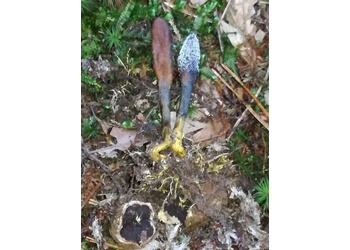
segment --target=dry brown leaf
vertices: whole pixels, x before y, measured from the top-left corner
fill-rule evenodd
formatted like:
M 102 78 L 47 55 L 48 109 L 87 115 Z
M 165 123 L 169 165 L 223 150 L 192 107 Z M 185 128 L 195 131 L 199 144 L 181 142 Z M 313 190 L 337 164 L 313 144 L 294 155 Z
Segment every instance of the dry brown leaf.
M 138 120 L 143 122 L 145 119 L 144 115 L 142 113 L 138 113 L 136 117 Z
M 252 46 L 252 41 L 250 40 L 254 39 L 254 37 L 250 37 L 251 39 L 246 39 L 243 46 L 240 49 L 240 54 L 243 59 L 249 64 L 250 68 L 254 68 L 256 63 L 256 53 Z
M 150 108 L 150 105 L 147 99 L 139 99 L 135 102 L 135 106 L 137 109 L 138 110 L 142 112 L 143 112 Z
M 236 89 L 235 87 L 236 94 L 237 92 L 237 96 L 239 99 L 243 99 L 243 97 L 244 91 L 242 87 L 237 87 Z
M 256 31 L 256 26 L 252 24 L 251 23 L 251 18 L 255 13 L 254 4 L 258 1 L 256 0 L 234 0 L 236 1 L 231 1 L 226 17 L 229 22 L 230 25 L 241 30 L 245 36 L 254 36 Z
M 112 126 L 110 123 L 103 120 L 99 120 L 99 122 L 103 131 L 106 135 L 108 135 L 108 131 Z
M 203 141 L 212 137 L 216 136 L 220 134 L 223 128 L 223 124 L 219 121 L 211 121 L 207 123 L 203 129 L 196 133 L 193 137 L 194 141 Z
M 117 139 L 117 143 L 115 149 L 125 150 L 129 148 L 134 140 L 136 136 L 137 132 L 136 130 L 124 129 L 113 127 L 110 133 L 110 135 L 116 138 Z
M 229 37 L 231 44 L 236 47 L 239 43 L 240 54 L 243 59 L 248 63 L 250 70 L 255 68 L 257 58 L 255 48 L 255 41 L 262 42 L 266 34 L 264 31 L 258 29 L 256 25 L 252 23 L 252 17 L 260 13 L 261 12 L 256 13 L 254 6 L 257 2 L 257 0 L 233 0 L 235 1 L 230 1 L 225 12 L 226 13 L 223 17 L 225 17 L 228 23 L 231 27 L 229 32 L 224 30 L 225 24 L 222 20 L 221 25 L 224 31 L 229 35 L 235 29 L 241 31 L 243 39 L 239 41 L 232 38 L 236 37 Z
M 186 118 L 184 125 L 184 127 L 183 131 L 185 135 L 204 128 L 206 125 L 206 123 L 204 123 L 188 118 Z M 171 121 L 171 129 L 173 130 L 175 125 L 176 119 L 176 113 L 177 112 L 173 111 L 170 113 Z
M 193 120 L 187 119 L 185 121 L 184 127 L 184 131 L 183 129 L 184 134 L 188 134 L 202 129 L 207 125 L 205 123 Z

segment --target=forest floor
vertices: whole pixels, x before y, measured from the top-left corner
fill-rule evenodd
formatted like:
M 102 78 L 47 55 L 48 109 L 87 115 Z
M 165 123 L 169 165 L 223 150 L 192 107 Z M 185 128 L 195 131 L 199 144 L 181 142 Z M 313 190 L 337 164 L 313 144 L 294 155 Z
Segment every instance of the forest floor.
M 150 156 L 150 150 L 161 142 L 161 121 L 157 82 L 151 64 L 136 68 L 137 74 L 132 74 L 125 63 L 117 62 L 101 57 L 97 59 L 82 59 L 82 70 L 86 79 L 82 79 L 81 102 L 82 136 L 81 189 L 81 199 L 82 249 L 137 249 L 137 247 L 117 240 L 115 234 L 120 233 L 120 218 L 124 218 L 123 224 L 126 228 L 127 219 L 123 217 L 128 203 L 132 201 L 144 202 L 152 207 L 154 215 L 152 221 L 155 231 L 141 239 L 140 247 L 147 249 L 268 249 L 269 227 L 268 202 L 268 185 L 263 191 L 267 192 L 267 201 L 263 197 L 257 198 L 259 184 L 268 182 L 269 166 L 268 95 L 268 5 L 254 5 L 255 14 L 248 17 L 257 28 L 249 34 L 244 32 L 245 38 L 235 59 L 236 73 L 225 70 L 225 61 L 213 51 L 221 51 L 219 39 L 212 41 L 201 39 L 201 53 L 208 53 L 209 62 L 202 66 L 210 72 L 201 71 L 192 92 L 189 114 L 185 124 L 183 143 L 187 154 L 182 159 L 169 150 L 164 151 L 165 160 L 156 162 Z M 181 85 L 177 70 L 174 68 L 175 78 L 171 88 L 171 105 L 172 127 L 174 125 L 181 95 Z M 133 219 L 141 224 L 141 220 L 150 218 L 150 214 L 139 213 Z M 230 35 L 229 27 L 225 27 L 220 32 Z M 238 6 L 227 6 L 227 16 L 230 9 Z M 254 101 L 252 95 L 257 96 Z

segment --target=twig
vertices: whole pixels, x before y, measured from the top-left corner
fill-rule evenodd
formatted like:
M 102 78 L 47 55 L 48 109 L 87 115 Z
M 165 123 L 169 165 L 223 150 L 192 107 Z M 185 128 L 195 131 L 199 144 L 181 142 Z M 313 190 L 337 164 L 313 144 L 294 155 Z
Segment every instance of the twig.
M 128 70 L 123 62 L 115 52 L 114 53 L 119 61 L 122 65 L 124 68 L 127 73 L 128 71 Z
M 101 185 L 101 183 L 98 183 L 93 189 L 84 199 L 83 203 L 81 207 L 82 210 L 83 208 L 89 201 L 90 204 L 91 197 L 96 193 L 98 189 Z
M 98 201 L 97 201 L 93 199 L 89 199 L 88 203 L 91 205 L 96 206 L 99 204 Z
M 238 126 L 243 119 L 248 110 L 247 108 L 246 108 L 234 125 L 232 129 L 232 130 L 231 134 L 227 137 L 226 141 L 229 141 L 232 135 L 234 134 L 236 127 L 238 127 Z M 255 95 L 258 96 L 262 88 L 262 86 L 260 86 Z
M 267 111 L 260 102 L 254 95 L 243 83 L 237 75 L 228 68 L 225 64 L 221 63 L 221 65 L 231 76 L 235 78 L 236 81 L 240 83 L 240 84 L 243 88 L 253 99 L 259 107 L 263 112 L 268 119 L 269 117 L 269 113 Z
M 224 18 L 226 14 L 227 10 L 231 3 L 231 0 L 229 0 L 227 4 L 221 17 L 219 22 L 221 22 Z
M 269 65 L 266 71 L 266 74 L 264 78 L 265 83 L 269 77 Z
M 83 143 L 82 141 L 81 148 L 82 152 L 91 160 L 95 162 L 100 166 L 102 171 L 106 173 L 109 173 L 110 172 L 108 167 L 101 161 L 89 152 L 83 144 Z
M 258 121 L 268 130 L 269 130 L 268 125 L 260 116 L 260 115 L 255 112 L 250 105 L 251 104 L 246 103 L 234 89 L 227 83 L 217 71 L 213 68 L 211 68 L 215 75 L 231 90 L 237 97 L 245 106 Z
M 111 145 L 113 146 L 109 146 L 94 150 L 88 152 L 91 154 L 102 153 L 110 152 L 116 149 L 120 149 L 120 145 Z
M 230 153 L 223 153 L 219 155 L 218 155 L 213 158 L 206 161 L 205 163 L 209 163 L 213 161 L 214 161 L 222 156 L 228 155 Z
M 123 249 L 118 246 L 107 242 L 104 243 L 104 244 L 105 247 L 116 249 L 119 250 Z M 86 240 L 91 243 L 97 244 L 97 242 L 91 237 L 88 236 L 84 238 L 86 239 Z
M 221 34 L 219 26 L 218 25 L 216 29 L 217 29 L 218 38 L 221 52 L 223 53 L 224 50 L 221 38 Z
M 91 104 L 88 104 L 88 106 L 90 109 L 95 119 L 101 124 L 101 119 L 97 117 Z
M 138 135 L 142 133 L 142 130 L 144 127 L 151 114 L 156 107 L 153 107 L 149 112 L 144 119 L 142 124 L 139 129 L 136 133 L 136 135 L 132 143 L 132 145 L 135 144 L 135 141 Z

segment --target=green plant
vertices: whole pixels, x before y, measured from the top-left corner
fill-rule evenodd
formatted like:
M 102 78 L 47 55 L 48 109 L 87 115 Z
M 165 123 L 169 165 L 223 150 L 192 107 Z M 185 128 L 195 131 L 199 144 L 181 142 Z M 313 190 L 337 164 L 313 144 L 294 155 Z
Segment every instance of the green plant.
M 119 52 L 125 48 L 121 47 L 124 45 L 122 40 L 123 34 L 123 25 L 129 18 L 133 9 L 135 6 L 134 2 L 129 2 L 125 7 L 123 11 L 122 11 L 117 19 L 116 24 L 111 27 L 107 29 L 106 34 L 107 35 L 106 39 L 109 49 L 113 48 L 113 47 Z
M 134 126 L 134 124 L 132 120 L 124 120 L 122 123 L 122 127 L 125 128 L 133 128 Z
M 150 118 L 151 121 L 154 125 L 159 126 L 161 125 L 161 121 L 160 117 L 159 110 L 155 108 L 150 109 L 146 110 L 144 115 L 147 116 L 149 114 Z M 150 115 L 149 113 L 150 111 L 151 113 Z
M 205 67 L 200 68 L 200 72 L 201 76 L 203 76 L 208 79 L 211 80 L 216 80 L 217 78 L 217 77 L 209 67 L 203 66 Z
M 238 55 L 238 49 L 232 46 L 227 44 L 225 47 L 223 54 L 223 63 L 229 67 L 237 76 L 239 76 L 239 72 L 236 63 Z
M 118 51 L 122 49 L 121 44 L 122 46 L 121 40 L 122 36 L 120 30 L 119 30 L 115 27 L 110 28 L 112 29 L 107 29 L 106 33 L 107 41 L 107 45 L 109 49 L 113 48 L 114 47 Z
M 263 209 L 268 211 L 269 209 L 269 179 L 266 177 L 263 179 L 257 184 L 255 186 L 256 193 L 255 194 L 256 201 L 261 205 Z
M 197 113 L 197 108 L 195 106 L 191 105 L 190 104 L 188 111 L 188 117 L 191 118 Z
M 102 85 L 96 81 L 93 77 L 89 76 L 88 74 L 83 71 L 81 71 L 81 82 L 85 84 L 88 88 L 88 90 L 94 93 L 97 93 L 103 91 L 104 87 L 104 85 Z
M 92 12 L 95 9 L 96 5 L 96 4 L 94 0 L 81 0 L 81 14 L 84 14 Z
M 96 117 L 92 117 L 94 116 L 82 120 L 82 134 L 86 139 L 90 139 L 98 135 L 98 123 L 95 118 Z
M 268 172 L 268 168 L 263 168 L 263 156 L 254 154 L 254 144 L 251 136 L 245 129 L 238 128 L 233 135 L 232 139 L 227 143 L 232 152 L 233 158 L 238 167 L 238 169 L 249 176 L 253 180 L 261 179 Z
M 197 12 L 196 10 L 197 15 L 194 20 L 193 25 L 194 30 L 198 32 L 198 33 L 209 34 L 216 30 L 217 25 L 219 21 L 218 15 L 214 13 L 218 6 L 220 1 L 215 0 L 213 1 L 208 1 L 203 5 L 202 6 L 196 5 L 197 7 Z

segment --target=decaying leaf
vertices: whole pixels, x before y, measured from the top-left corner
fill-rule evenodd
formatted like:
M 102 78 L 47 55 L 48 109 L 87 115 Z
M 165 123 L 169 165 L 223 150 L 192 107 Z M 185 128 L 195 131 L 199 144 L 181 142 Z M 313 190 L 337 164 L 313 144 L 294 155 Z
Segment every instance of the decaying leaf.
M 223 124 L 219 121 L 209 121 L 205 126 L 203 129 L 196 133 L 193 137 L 194 141 L 202 141 L 212 138 L 210 137 L 214 137 L 220 134 L 223 128 Z
M 235 229 L 227 230 L 228 229 L 224 230 L 222 228 L 218 228 L 218 239 L 221 243 L 226 245 L 228 248 L 229 249 L 234 249 L 230 246 L 232 246 L 232 238 L 236 244 L 237 241 L 238 239 Z
M 183 131 L 185 135 L 202 129 L 206 126 L 206 123 L 205 123 L 190 119 L 191 118 L 186 118 Z M 176 112 L 172 111 L 170 114 L 171 125 L 171 129 L 174 129 L 175 124 L 176 120 Z
M 231 43 L 234 47 L 238 47 L 240 45 L 244 42 L 244 37 L 243 33 L 240 29 L 229 24 L 224 21 L 221 21 L 220 24 L 221 30 L 225 33 L 226 33 Z
M 109 134 L 117 139 L 117 144 L 115 145 L 115 149 L 125 150 L 129 148 L 134 140 L 136 136 L 137 132 L 136 130 L 124 129 L 115 127 L 114 126 Z
M 106 135 L 108 135 L 108 131 L 112 126 L 110 123 L 103 120 L 99 120 L 99 122 L 103 131 Z
M 255 13 L 254 4 L 256 4 L 258 0 L 236 0 L 234 1 L 230 1 L 230 3 L 227 7 L 227 9 L 225 17 L 228 22 L 227 24 L 223 21 L 220 22 L 222 29 L 228 36 L 232 45 L 236 47 L 239 45 L 241 57 L 249 64 L 250 68 L 254 68 L 256 61 L 256 53 L 253 48 L 251 38 L 257 41 L 262 41 L 266 33 L 260 30 L 257 34 L 257 28 L 252 22 L 252 18 Z
M 239 99 L 243 99 L 243 97 L 244 91 L 242 87 L 237 87 L 236 89 L 235 87 L 236 94 L 237 92 L 237 96 Z
M 237 231 L 238 239 L 238 243 L 245 249 L 268 249 L 269 236 L 267 232 L 263 231 L 260 224 L 260 210 L 259 206 L 254 199 L 250 193 L 246 194 L 240 189 L 235 187 L 231 187 L 231 193 L 230 198 L 239 200 L 240 211 L 238 221 L 244 230 Z
M 135 102 L 135 106 L 139 111 L 144 112 L 146 110 L 150 107 L 150 105 L 147 99 L 139 99 Z
M 185 120 L 184 129 L 184 134 L 188 134 L 202 129 L 206 126 L 206 123 L 201 122 L 193 120 L 187 119 Z
M 136 117 L 139 121 L 144 121 L 145 119 L 144 115 L 142 113 L 138 113 Z
M 216 152 L 220 152 L 228 149 L 227 144 L 224 142 L 215 141 L 212 143 L 207 147 L 209 153 L 210 152 L 214 151 Z
M 254 38 L 255 37 L 251 37 L 251 39 L 247 39 L 242 47 L 240 47 L 240 54 L 243 59 L 249 64 L 250 68 L 254 68 L 257 62 L 256 53 L 252 45 L 255 43 L 252 41 Z
M 240 29 L 245 36 L 254 36 L 254 35 L 256 31 L 256 26 L 251 23 L 251 18 L 255 13 L 254 4 L 258 1 L 256 0 L 234 0 L 236 1 L 231 1 L 231 3 L 229 7 L 228 5 L 228 10 L 226 15 L 227 21 L 228 19 L 229 24 L 238 29 Z
M 175 239 L 179 232 L 180 226 L 182 224 L 178 224 L 176 225 L 166 225 L 166 229 L 167 241 L 165 245 L 167 250 L 185 250 L 189 249 L 188 247 L 190 239 L 191 238 L 185 235 L 182 235 L 179 242 L 178 243 Z
M 92 233 L 98 247 L 98 249 L 108 249 L 108 248 L 104 246 L 105 240 L 102 233 L 102 226 L 100 225 L 97 217 L 95 217 L 94 221 L 93 221 L 91 229 L 92 231 Z
M 258 42 L 262 42 L 266 34 L 265 32 L 260 29 L 259 29 L 254 36 L 256 41 Z

